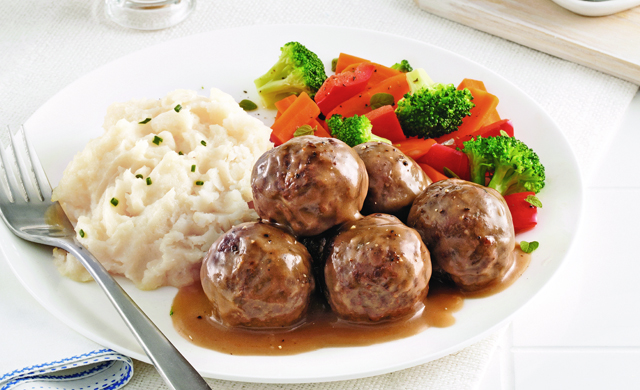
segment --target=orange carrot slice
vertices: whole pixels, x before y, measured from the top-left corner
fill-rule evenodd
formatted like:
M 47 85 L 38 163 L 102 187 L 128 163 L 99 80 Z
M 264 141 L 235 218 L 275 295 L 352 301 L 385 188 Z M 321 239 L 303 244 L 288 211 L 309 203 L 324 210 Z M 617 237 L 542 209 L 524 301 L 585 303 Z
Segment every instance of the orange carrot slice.
M 285 142 L 292 138 L 294 133 L 297 128 L 317 118 L 320 113 L 320 110 L 314 101 L 303 91 L 282 114 L 278 120 L 272 125 L 272 141 L 277 144 Z
M 435 182 L 448 179 L 448 177 L 442 174 L 430 166 L 426 164 L 422 163 L 418 163 L 418 164 L 423 170 L 431 180 L 433 182 Z
M 431 147 L 436 144 L 436 141 L 432 139 L 423 139 L 412 137 L 398 143 L 395 143 L 394 146 L 396 147 L 406 155 L 416 160 L 427 154 Z
M 371 62 L 365 59 L 344 53 L 340 53 L 338 59 L 336 66 L 336 73 L 341 73 L 344 69 L 350 65 L 358 63 L 367 62 Z
M 470 79 L 466 78 L 462 80 L 457 89 L 461 90 L 465 88 L 473 88 L 488 92 L 483 82 L 478 80 Z M 496 108 L 492 109 L 494 110 L 490 110 L 489 114 L 482 126 L 486 126 L 487 125 L 502 120 Z
M 339 114 L 345 117 L 350 117 L 354 115 L 363 115 L 371 111 L 370 103 L 371 97 L 377 93 L 384 93 L 391 94 L 394 98 L 394 102 L 396 102 L 409 92 L 409 86 L 405 74 L 402 73 L 386 79 L 376 85 L 370 89 L 347 100 L 331 111 L 326 117 L 329 118 L 334 115 Z M 395 108 L 395 104 L 392 106 Z
M 290 95 L 285 98 L 280 100 L 275 103 L 275 106 L 279 113 L 283 113 L 297 98 L 297 96 L 295 95 Z
M 331 138 L 331 136 L 323 126 L 315 118 L 308 123 L 307 124 L 311 126 L 311 127 L 315 129 L 314 135 L 320 137 Z

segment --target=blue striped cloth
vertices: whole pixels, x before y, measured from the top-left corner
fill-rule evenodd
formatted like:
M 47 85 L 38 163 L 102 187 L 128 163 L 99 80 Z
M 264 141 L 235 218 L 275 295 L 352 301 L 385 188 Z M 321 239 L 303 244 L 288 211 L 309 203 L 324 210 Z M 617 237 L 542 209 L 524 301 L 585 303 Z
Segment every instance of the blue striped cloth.
M 131 359 L 110 349 L 99 349 L 84 354 L 22 368 L 2 375 L 0 379 L 0 390 L 54 389 L 59 390 L 113 390 L 122 388 L 130 379 L 133 374 L 133 363 Z

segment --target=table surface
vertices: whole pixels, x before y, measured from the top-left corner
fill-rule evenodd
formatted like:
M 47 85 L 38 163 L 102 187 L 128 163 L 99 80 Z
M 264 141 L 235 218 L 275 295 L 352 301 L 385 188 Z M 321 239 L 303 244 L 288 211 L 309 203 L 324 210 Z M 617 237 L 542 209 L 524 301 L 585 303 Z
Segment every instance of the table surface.
M 634 148 L 635 142 L 640 142 L 640 93 L 632 101 L 611 145 L 603 145 L 608 151 L 596 170 L 585 174 L 585 204 L 583 220 L 572 254 L 557 274 L 541 293 L 516 316 L 502 338 L 478 390 L 497 390 L 636 389 L 640 389 L 640 333 L 637 326 L 640 321 L 640 306 L 636 300 L 640 295 L 640 284 L 634 279 L 640 272 L 640 266 L 633 246 L 639 232 L 635 220 L 640 217 L 640 209 L 631 206 L 640 198 L 640 173 L 637 169 L 637 152 Z

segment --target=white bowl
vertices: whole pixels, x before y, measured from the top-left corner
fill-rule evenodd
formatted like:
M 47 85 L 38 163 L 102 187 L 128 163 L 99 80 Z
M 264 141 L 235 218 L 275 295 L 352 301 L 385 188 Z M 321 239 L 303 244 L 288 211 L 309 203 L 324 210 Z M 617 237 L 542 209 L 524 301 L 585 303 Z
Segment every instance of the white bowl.
M 553 2 L 577 14 L 585 16 L 602 16 L 614 14 L 640 5 L 640 0 L 609 0 L 599 1 L 577 0 L 552 0 Z

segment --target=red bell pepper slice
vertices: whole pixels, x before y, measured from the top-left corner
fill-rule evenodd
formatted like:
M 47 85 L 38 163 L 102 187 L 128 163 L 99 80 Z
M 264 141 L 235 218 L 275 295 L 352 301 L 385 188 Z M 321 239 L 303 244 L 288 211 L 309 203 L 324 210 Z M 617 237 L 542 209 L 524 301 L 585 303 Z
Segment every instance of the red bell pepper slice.
M 508 206 L 512 216 L 515 234 L 533 229 L 537 223 L 537 208 L 525 200 L 529 195 L 535 195 L 535 192 L 522 192 L 503 196 Z
M 353 72 L 345 72 L 333 75 L 327 78 L 316 94 L 314 99 L 323 114 L 326 115 L 337 106 L 344 101 L 365 90 L 369 80 L 374 72 L 375 66 L 370 63 L 363 63 L 355 68 Z
M 455 142 L 449 146 L 457 147 L 463 150 L 464 146 L 463 143 L 479 136 L 481 136 L 484 138 L 492 136 L 500 136 L 502 131 L 506 132 L 508 136 L 513 137 L 514 135 L 514 128 L 512 122 L 508 119 L 504 119 L 482 127 L 476 132 L 455 140 Z
M 426 164 L 432 167 L 444 175 L 444 168 L 446 167 L 454 173 L 461 179 L 466 180 L 470 180 L 469 160 L 465 153 L 455 149 L 439 144 L 434 144 L 425 155 L 419 158 L 417 162 Z
M 372 133 L 376 135 L 387 139 L 394 143 L 402 142 L 406 139 L 396 115 L 393 106 L 389 105 L 385 105 L 365 114 L 372 124 Z

